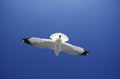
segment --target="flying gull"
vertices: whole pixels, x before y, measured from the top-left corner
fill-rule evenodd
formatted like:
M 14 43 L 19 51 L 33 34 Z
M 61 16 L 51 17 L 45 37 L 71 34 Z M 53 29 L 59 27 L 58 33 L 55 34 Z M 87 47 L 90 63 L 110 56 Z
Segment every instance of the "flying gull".
M 68 43 L 66 43 L 69 39 L 65 34 L 61 33 L 54 33 L 51 35 L 50 36 L 51 39 L 39 38 L 36 37 L 24 38 L 23 41 L 24 42 L 30 45 L 35 46 L 41 48 L 46 48 L 53 49 L 55 53 L 55 56 L 59 56 L 59 53 L 60 51 L 65 52 L 72 55 L 78 55 L 82 56 L 89 55 L 89 52 L 83 48 L 78 46 L 73 45 Z

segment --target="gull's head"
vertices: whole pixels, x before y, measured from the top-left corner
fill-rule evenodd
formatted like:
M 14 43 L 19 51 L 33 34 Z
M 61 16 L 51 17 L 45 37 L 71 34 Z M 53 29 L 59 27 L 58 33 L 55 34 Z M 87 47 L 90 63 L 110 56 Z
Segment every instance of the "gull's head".
M 61 33 L 55 33 L 51 35 L 50 38 L 54 41 L 58 40 L 56 39 L 61 39 L 63 43 L 64 42 L 67 42 L 69 39 L 65 34 Z
M 61 36 L 60 34 L 58 38 L 61 38 L 62 34 Z

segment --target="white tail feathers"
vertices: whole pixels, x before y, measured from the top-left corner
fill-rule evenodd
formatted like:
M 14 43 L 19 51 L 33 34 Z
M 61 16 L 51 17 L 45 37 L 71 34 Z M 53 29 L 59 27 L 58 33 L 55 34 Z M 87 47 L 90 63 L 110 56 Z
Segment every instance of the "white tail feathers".
M 69 39 L 65 34 L 61 33 L 52 33 L 54 34 L 50 35 L 50 38 L 54 41 L 56 41 L 59 37 L 61 34 L 61 38 L 62 42 L 67 42 Z

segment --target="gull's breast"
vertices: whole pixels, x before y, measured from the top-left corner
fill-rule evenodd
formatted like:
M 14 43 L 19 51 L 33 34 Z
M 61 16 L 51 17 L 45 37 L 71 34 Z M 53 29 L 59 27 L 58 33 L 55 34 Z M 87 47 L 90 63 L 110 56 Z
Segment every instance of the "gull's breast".
M 61 49 L 61 45 L 62 43 L 61 39 L 57 39 L 55 42 L 54 47 L 55 55 L 58 56 Z

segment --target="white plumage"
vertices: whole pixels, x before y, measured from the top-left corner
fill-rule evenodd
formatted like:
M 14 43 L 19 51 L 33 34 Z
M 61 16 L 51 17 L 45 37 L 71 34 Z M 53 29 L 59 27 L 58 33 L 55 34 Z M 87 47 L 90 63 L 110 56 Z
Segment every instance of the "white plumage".
M 61 33 L 55 33 L 50 36 L 51 39 L 40 38 L 34 37 L 28 38 L 24 38 L 23 41 L 24 42 L 30 45 L 42 48 L 46 48 L 53 49 L 55 51 L 55 55 L 58 56 L 59 56 L 59 52 L 62 51 L 72 55 L 89 55 L 89 52 L 82 48 L 77 46 L 71 45 L 73 44 L 66 43 L 69 39 L 65 34 Z
M 62 33 L 52 33 L 54 34 L 50 35 L 50 38 L 54 41 L 56 41 L 58 38 L 60 34 L 61 36 L 61 38 L 62 42 L 66 42 L 70 39 L 64 34 Z

